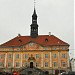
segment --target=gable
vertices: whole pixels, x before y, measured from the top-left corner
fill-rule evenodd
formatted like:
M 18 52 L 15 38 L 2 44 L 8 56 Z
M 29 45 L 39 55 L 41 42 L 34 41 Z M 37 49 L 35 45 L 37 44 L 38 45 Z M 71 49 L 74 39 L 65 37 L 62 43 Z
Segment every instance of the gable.
M 34 42 L 30 42 L 22 46 L 23 50 L 43 50 L 44 47 Z

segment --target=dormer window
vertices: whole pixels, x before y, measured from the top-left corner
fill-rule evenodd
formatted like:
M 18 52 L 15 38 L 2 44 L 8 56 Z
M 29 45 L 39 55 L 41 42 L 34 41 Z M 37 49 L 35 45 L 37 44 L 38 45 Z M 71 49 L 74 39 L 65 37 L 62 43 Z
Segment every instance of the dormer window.
M 19 39 L 20 40 L 18 40 L 20 44 L 21 42 L 23 41 Z
M 46 37 L 45 42 L 48 42 L 48 39 Z

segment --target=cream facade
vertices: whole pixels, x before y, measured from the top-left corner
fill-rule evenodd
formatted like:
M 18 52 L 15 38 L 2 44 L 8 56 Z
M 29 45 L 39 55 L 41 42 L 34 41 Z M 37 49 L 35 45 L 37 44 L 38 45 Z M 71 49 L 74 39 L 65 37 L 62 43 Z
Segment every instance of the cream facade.
M 10 69 L 13 68 L 14 70 L 18 70 L 23 67 L 29 67 L 31 68 L 36 67 L 43 70 L 47 70 L 50 71 L 58 69 L 59 71 L 59 69 L 62 70 L 69 70 L 70 67 L 69 62 L 69 56 L 68 51 L 69 53 L 69 47 L 67 46 L 60 46 L 62 45 L 58 46 L 51 46 L 45 47 L 33 42 L 30 42 L 25 45 L 18 47 L 10 46 L 12 47 L 0 47 L 0 68 L 4 70 Z

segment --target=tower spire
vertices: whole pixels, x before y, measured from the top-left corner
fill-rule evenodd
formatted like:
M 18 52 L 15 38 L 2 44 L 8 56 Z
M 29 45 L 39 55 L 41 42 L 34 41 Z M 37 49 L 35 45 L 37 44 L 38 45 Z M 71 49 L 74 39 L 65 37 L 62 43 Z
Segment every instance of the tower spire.
M 35 8 L 36 0 L 34 0 L 34 11 L 32 17 L 32 24 L 29 26 L 31 26 L 31 30 L 30 35 L 33 39 L 34 38 L 38 37 L 38 27 L 37 20 L 37 16 Z
M 36 0 L 34 0 L 34 10 L 35 8 Z
M 35 7 L 36 1 L 37 0 L 34 0 L 34 11 L 32 17 L 32 24 L 36 23 L 37 25 L 37 16 Z

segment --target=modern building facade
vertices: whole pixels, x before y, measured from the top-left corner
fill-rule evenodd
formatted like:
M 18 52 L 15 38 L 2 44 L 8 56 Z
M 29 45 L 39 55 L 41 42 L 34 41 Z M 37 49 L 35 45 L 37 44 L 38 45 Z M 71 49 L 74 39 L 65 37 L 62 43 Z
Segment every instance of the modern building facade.
M 20 34 L 14 38 L 0 45 L 0 70 L 9 71 L 11 70 L 9 69 L 18 70 L 24 67 L 34 68 L 35 67 L 44 71 L 48 71 L 50 73 L 55 71 L 56 70 L 66 70 L 68 71 L 70 67 L 69 62 L 69 44 L 61 40 L 55 36 L 53 34 L 52 36 L 50 32 L 49 35 L 40 35 L 39 36 L 38 31 L 37 16 L 35 8 L 34 7 L 34 11 L 32 17 L 32 24 L 30 25 L 31 29 L 30 32 L 30 36 L 21 36 Z
M 73 57 L 70 61 L 71 65 L 71 70 L 75 72 L 75 59 Z

